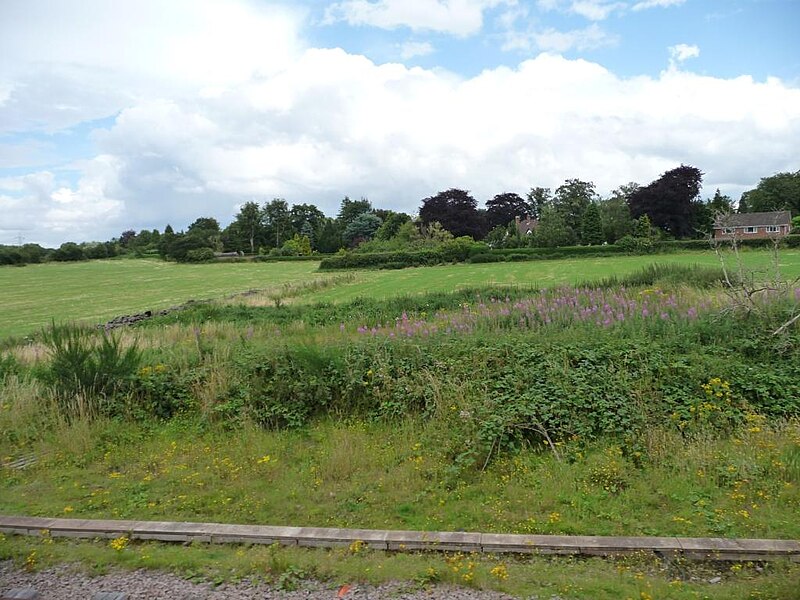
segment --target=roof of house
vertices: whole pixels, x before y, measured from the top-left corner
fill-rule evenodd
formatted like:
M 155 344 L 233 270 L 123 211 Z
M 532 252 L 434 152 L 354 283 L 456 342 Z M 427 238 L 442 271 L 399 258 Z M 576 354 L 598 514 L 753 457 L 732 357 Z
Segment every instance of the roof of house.
M 733 213 L 719 217 L 715 221 L 715 227 L 751 227 L 766 226 L 789 225 L 791 221 L 791 215 L 790 211 L 774 211 L 770 212 L 738 213 Z

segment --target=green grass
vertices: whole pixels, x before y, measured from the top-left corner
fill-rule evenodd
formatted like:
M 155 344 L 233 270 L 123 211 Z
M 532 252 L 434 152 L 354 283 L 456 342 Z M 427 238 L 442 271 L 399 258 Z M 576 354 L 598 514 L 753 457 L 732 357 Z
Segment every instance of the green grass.
M 75 318 L 102 319 L 90 311 L 109 305 L 109 316 L 154 307 L 119 308 L 127 302 L 179 303 L 183 298 L 160 296 L 162 288 L 208 298 L 250 288 L 275 288 L 298 305 L 267 309 L 206 304 L 187 322 L 160 321 L 122 333 L 123 345 L 136 338 L 145 352 L 145 366 L 133 378 L 154 387 L 146 402 L 173 398 L 183 412 L 166 423 L 126 402 L 135 396 L 102 399 L 122 403 L 113 420 L 73 418 L 59 410 L 48 386 L 41 344 L 8 345 L 4 380 L 0 371 L 0 460 L 34 451 L 42 458 L 35 466 L 19 471 L 0 467 L 0 513 L 76 517 L 442 530 L 499 531 L 504 533 L 800 538 L 800 426 L 795 395 L 798 338 L 795 331 L 777 340 L 771 319 L 784 319 L 790 303 L 778 304 L 758 318 L 741 319 L 736 314 L 706 315 L 697 320 L 631 322 L 604 330 L 589 325 L 552 325 L 530 331 L 507 330 L 500 322 L 470 335 L 393 343 L 358 336 L 356 329 L 369 316 L 391 323 L 405 302 L 461 309 L 459 301 L 421 293 L 493 285 L 535 286 L 620 277 L 653 263 L 717 265 L 712 253 L 455 266 L 335 275 L 327 287 L 308 283 L 318 277 L 313 263 L 178 266 L 144 260 L 0 270 L 0 277 L 28 278 L 28 296 L 12 286 L 1 287 L 17 294 L 17 311 L 45 310 L 34 302 L 37 277 L 41 289 L 51 289 L 45 309 Z M 490 571 L 501 559 L 475 558 L 474 579 L 463 579 L 470 557 L 131 543 L 123 552 L 110 549 L 107 544 L 0 538 L 0 556 L 23 562 L 35 550 L 41 563 L 75 560 L 170 569 L 224 581 L 255 573 L 277 583 L 286 574 L 341 582 L 390 580 L 440 581 L 493 588 L 524 596 L 631 598 L 790 598 L 798 587 L 798 566 L 778 565 L 759 572 L 747 566 L 722 568 L 723 584 L 708 586 L 705 566 L 655 563 L 652 558 L 630 562 L 504 558 L 509 579 L 501 582 Z M 513 435 L 514 427 L 525 427 L 525 409 L 550 405 L 494 379 L 539 382 L 536 388 L 586 416 L 611 414 L 627 419 L 629 406 L 648 407 L 649 420 L 628 422 L 630 435 L 578 435 L 579 418 L 556 437 L 558 456 L 536 435 Z M 735 399 L 730 414 L 741 418 L 730 427 L 687 417 L 687 429 L 672 423 L 666 405 L 677 411 L 697 404 L 703 384 L 715 376 L 730 380 Z M 284 408 L 326 403 L 322 382 L 332 382 L 328 409 L 291 430 L 262 430 L 250 423 L 257 413 L 242 409 L 287 392 Z M 681 281 L 657 285 L 698 300 L 723 296 L 717 288 L 690 287 Z M 783 252 L 784 276 L 800 274 L 800 252 Z M 765 252 L 744 253 L 749 265 L 763 270 L 771 256 Z M 81 278 L 96 282 L 84 296 L 71 304 L 62 300 L 72 294 L 80 298 Z M 742 399 L 765 415 L 733 411 Z M 348 304 L 353 297 L 391 298 Z M 304 303 L 331 300 L 310 310 Z M 610 388 L 626 390 L 628 403 Z M 630 294 L 655 292 L 633 287 Z
M 486 531 L 559 534 L 797 537 L 798 483 L 753 476 L 755 464 L 772 464 L 800 441 L 798 424 L 745 433 L 727 440 L 700 439 L 690 442 L 664 432 L 653 432 L 646 441 L 652 461 L 642 469 L 621 458 L 614 446 L 597 446 L 585 453 L 562 447 L 571 460 L 559 463 L 548 450 L 528 448 L 453 486 L 441 479 L 445 464 L 431 452 L 424 423 L 410 421 L 397 425 L 322 422 L 297 432 L 267 432 L 251 428 L 233 432 L 205 429 L 184 421 L 146 427 L 123 423 L 77 423 L 61 430 L 37 448 L 46 456 L 41 464 L 20 472 L 5 471 L 0 482 L 0 509 L 3 513 L 82 518 L 119 518 L 410 529 Z M 502 591 L 524 598 L 536 594 L 569 598 L 797 598 L 800 566 L 781 563 L 755 568 L 754 564 L 706 564 L 682 560 L 663 562 L 648 554 L 616 560 L 423 553 L 388 553 L 359 548 L 319 550 L 254 546 L 178 545 L 134 541 L 117 551 L 106 541 L 87 542 L 0 536 L 0 559 L 9 558 L 34 569 L 76 560 L 95 572 L 115 567 L 166 569 L 186 577 L 202 577 L 218 583 L 254 576 L 274 584 L 291 586 L 306 578 L 321 579 L 334 588 L 344 583 L 406 581 L 409 587 L 435 582 Z M 610 476 L 626 480 L 625 488 L 611 492 L 603 488 Z M 500 564 L 509 576 L 504 580 L 491 573 Z M 719 575 L 723 582 L 712 586 L 708 580 Z
M 797 600 L 800 596 L 800 565 L 783 562 L 755 565 L 751 563 L 704 564 L 679 560 L 663 562 L 651 556 L 635 556 L 613 560 L 596 558 L 493 556 L 427 553 L 396 553 L 344 548 L 326 550 L 270 546 L 243 546 L 196 544 L 188 545 L 133 541 L 120 550 L 111 549 L 109 540 L 91 542 L 48 537 L 40 538 L 4 537 L 0 534 L 0 559 L 11 559 L 19 566 L 34 571 L 68 562 L 94 576 L 116 569 L 164 569 L 194 581 L 208 581 L 214 584 L 235 583 L 245 578 L 287 590 L 296 589 L 306 577 L 321 581 L 334 598 L 339 587 L 363 582 L 373 584 L 405 582 L 389 591 L 390 597 L 423 589 L 429 584 L 459 585 L 499 591 L 523 598 L 548 598 L 608 600 L 640 600 L 668 598 L 674 600 L 750 600 L 754 599 Z M 719 583 L 708 583 L 718 576 Z
M 76 320 L 97 323 L 119 315 L 161 309 L 180 304 L 192 299 L 210 299 L 248 290 L 269 288 L 288 283 L 300 283 L 315 279 L 329 279 L 331 275 L 316 274 L 316 262 L 232 263 L 190 265 L 143 259 L 31 265 L 22 268 L 0 267 L 0 337 L 29 334 L 48 324 L 51 320 L 62 321 Z
M 510 285 L 539 288 L 562 284 L 574 284 L 632 273 L 654 263 L 719 267 L 719 261 L 714 253 L 708 251 L 658 255 L 566 259 L 505 263 L 479 264 L 462 264 L 404 269 L 397 271 L 360 271 L 355 281 L 324 290 L 308 299 L 315 301 L 346 301 L 358 296 L 380 299 L 400 295 L 454 290 L 462 288 L 476 288 L 497 285 Z M 800 277 L 800 250 L 781 251 L 781 271 L 786 278 Z M 745 266 L 765 272 L 770 267 L 772 255 L 765 251 L 742 252 Z
M 20 471 L 5 471 L 0 487 L 0 511 L 9 514 L 94 518 L 251 523 L 302 526 L 588 535 L 714 536 L 799 539 L 800 479 L 779 466 L 800 442 L 799 424 L 744 431 L 729 439 L 700 438 L 688 441 L 674 431 L 650 430 L 641 441 L 647 457 L 640 465 L 613 443 L 595 443 L 588 447 L 570 443 L 560 446 L 560 461 L 545 446 L 527 447 L 456 480 L 449 475 L 450 460 L 436 450 L 437 428 L 412 418 L 400 424 L 321 422 L 300 431 L 267 431 L 246 427 L 233 433 L 176 423 L 153 427 L 101 422 L 90 425 L 83 422 L 61 430 L 37 448 L 44 458 L 39 465 Z
M 52 320 L 97 323 L 119 315 L 166 308 L 193 299 L 211 299 L 251 289 L 274 289 L 286 284 L 303 285 L 311 281 L 331 279 L 341 283 L 322 290 L 311 290 L 297 298 L 298 302 L 344 302 L 360 296 L 378 299 L 431 292 L 502 285 L 537 287 L 581 282 L 628 274 L 654 263 L 711 266 L 719 265 L 716 256 L 709 251 L 653 256 L 629 256 L 468 265 L 463 264 L 389 271 L 355 271 L 353 278 L 343 278 L 341 274 L 321 274 L 316 271 L 317 262 L 231 263 L 204 265 L 184 265 L 153 260 L 102 261 L 32 265 L 22 268 L 0 267 L 0 338 L 34 333 Z M 781 253 L 782 271 L 787 278 L 800 277 L 800 250 L 786 250 Z M 745 264 L 751 268 L 765 270 L 770 267 L 771 253 L 764 251 L 743 252 Z

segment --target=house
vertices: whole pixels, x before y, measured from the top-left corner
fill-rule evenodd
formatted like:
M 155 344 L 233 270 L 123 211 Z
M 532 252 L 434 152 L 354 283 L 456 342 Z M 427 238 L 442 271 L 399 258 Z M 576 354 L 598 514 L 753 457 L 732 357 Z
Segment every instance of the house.
M 534 231 L 538 224 L 538 220 L 530 218 L 529 215 L 525 215 L 525 219 L 522 219 L 518 216 L 515 217 L 515 223 L 518 233 L 522 236 L 531 235 Z
M 769 212 L 741 213 L 722 215 L 716 218 L 714 224 L 714 239 L 728 239 L 735 238 L 739 240 L 748 239 L 758 239 L 784 237 L 790 233 L 791 227 L 791 211 L 773 211 Z

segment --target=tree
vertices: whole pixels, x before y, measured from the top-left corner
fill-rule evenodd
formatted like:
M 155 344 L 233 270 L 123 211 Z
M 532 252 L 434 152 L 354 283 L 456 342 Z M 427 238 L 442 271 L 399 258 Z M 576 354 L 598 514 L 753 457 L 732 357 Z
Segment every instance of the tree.
M 371 239 L 382 224 L 381 218 L 369 212 L 363 212 L 347 225 L 342 235 L 343 242 L 352 247 L 357 245 L 362 242 Z
M 477 202 L 467 191 L 453 188 L 424 199 L 419 212 L 419 217 L 422 223 L 428 225 L 435 222 L 439 222 L 443 228 L 450 232 L 454 237 L 469 236 L 476 240 L 482 239 L 488 230 L 485 218 L 477 209 Z
M 521 198 L 518 194 L 506 192 L 495 196 L 486 202 L 487 214 L 488 222 L 491 227 L 504 226 L 515 220 L 515 217 L 522 217 L 531 213 L 530 207 L 526 201 Z
M 383 241 L 387 241 L 393 238 L 398 232 L 401 226 L 405 223 L 411 221 L 411 217 L 405 213 L 399 213 L 392 211 L 387 211 L 386 217 L 380 217 L 384 220 L 382 224 L 375 234 L 375 239 Z
M 283 199 L 279 198 L 275 198 L 264 207 L 263 211 L 266 230 L 266 243 L 273 247 L 278 248 L 282 246 L 283 242 L 291 238 L 296 231 L 294 231 L 287 202 Z
M 336 220 L 329 218 L 325 218 L 316 233 L 315 238 L 315 248 L 318 252 L 325 253 L 333 253 L 338 251 L 343 245 L 342 238 L 342 229 Z
M 286 252 L 294 255 L 305 256 L 311 255 L 311 245 L 308 237 L 295 233 L 294 236 L 283 244 L 282 249 Z
M 170 247 L 175 238 L 175 234 L 173 229 L 171 225 L 167 224 L 165 228 L 164 232 L 159 241 L 158 249 L 159 253 L 162 258 L 166 258 L 170 253 Z
M 242 242 L 246 242 L 251 254 L 255 254 L 257 247 L 263 242 L 266 235 L 266 228 L 264 222 L 264 214 L 258 203 L 250 201 L 243 204 L 228 229 L 232 234 L 234 249 L 238 251 L 245 251 Z
M 598 207 L 600 212 L 604 238 L 606 242 L 613 243 L 632 232 L 633 224 L 628 203 L 628 199 L 631 193 L 640 187 L 635 182 L 621 186 L 612 192 L 610 197 L 605 200 L 601 200 Z
M 567 224 L 560 212 L 551 206 L 546 206 L 542 211 L 539 220 L 539 224 L 534 234 L 534 243 L 538 246 L 553 247 L 574 245 L 576 238 L 575 232 Z
M 704 237 L 712 232 L 714 219 L 714 212 L 710 207 L 709 203 L 704 202 L 698 198 L 692 201 L 690 205 L 690 223 L 692 236 L 697 238 Z
M 131 246 L 136 237 L 136 232 L 133 230 L 127 230 L 120 233 L 119 243 L 123 248 L 127 248 Z
M 53 260 L 60 261 L 76 261 L 85 260 L 86 258 L 84 251 L 79 245 L 73 242 L 66 242 L 61 245 L 52 255 Z
M 582 243 L 592 245 L 603 244 L 604 238 L 601 215 L 597 203 L 593 202 L 585 209 L 581 224 L 580 236 Z
M 293 205 L 289 213 L 293 230 L 308 237 L 313 247 L 315 240 L 316 232 L 321 226 L 326 216 L 315 205 L 309 204 L 300 204 L 298 205 Z
M 567 226 L 575 232 L 580 232 L 584 213 L 590 204 L 597 200 L 594 183 L 590 182 L 585 182 L 578 179 L 570 179 L 556 189 L 552 205 L 561 216 Z
M 550 188 L 538 187 L 533 187 L 526 196 L 528 206 L 530 210 L 529 216 L 534 219 L 539 219 L 544 208 L 545 207 L 551 205 L 553 200 Z
M 633 234 L 634 238 L 649 239 L 653 238 L 653 227 L 648 215 L 642 215 L 634 223 Z
M 484 241 L 492 248 L 515 248 L 521 246 L 521 238 L 516 223 L 512 222 L 504 226 L 500 225 L 493 228 L 487 235 Z
M 195 251 L 203 249 L 209 250 L 213 253 L 215 249 L 212 245 L 214 243 L 212 239 L 206 235 L 200 230 L 196 230 L 189 232 L 176 234 L 169 244 L 167 251 L 167 257 L 171 258 L 179 262 L 188 262 L 201 255 Z M 207 256 L 206 252 L 201 254 Z
M 339 223 L 343 231 L 354 220 L 360 215 L 364 213 L 373 212 L 372 204 L 366 198 L 356 201 L 350 199 L 349 197 L 345 196 L 341 203 L 339 212 L 337 216 Z
M 207 217 L 200 217 L 190 224 L 185 235 L 196 240 L 189 249 L 196 249 L 200 247 L 208 247 L 215 251 L 222 251 L 221 231 L 219 223 L 215 218 Z
M 637 218 L 646 214 L 654 225 L 676 238 L 689 237 L 693 232 L 693 219 L 694 211 L 692 203 L 698 196 L 702 183 L 703 173 L 697 168 L 686 165 L 681 166 L 666 172 L 658 179 L 632 193 L 629 200 L 629 206 L 633 217 Z
M 200 233 L 210 235 L 219 234 L 221 231 L 219 223 L 215 218 L 209 217 L 200 217 L 190 224 L 187 230 L 187 233 Z
M 800 170 L 794 173 L 788 172 L 778 173 L 769 177 L 762 178 L 756 188 L 743 193 L 739 203 L 739 212 L 763 212 L 781 210 L 791 210 L 794 215 L 800 214 Z
M 729 213 L 733 212 L 733 201 L 729 196 L 721 194 L 721 193 L 718 187 L 715 192 L 714 197 L 707 202 L 707 206 L 711 210 L 712 214 L 721 213 Z

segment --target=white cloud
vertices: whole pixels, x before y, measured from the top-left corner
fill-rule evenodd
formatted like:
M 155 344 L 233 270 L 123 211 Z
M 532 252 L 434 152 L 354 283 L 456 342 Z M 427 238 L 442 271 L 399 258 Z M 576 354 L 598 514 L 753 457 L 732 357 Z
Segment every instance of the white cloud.
M 532 51 L 530 50 L 549 51 L 563 53 L 573 50 L 584 51 L 614 45 L 619 42 L 617 36 L 608 33 L 595 23 L 585 28 L 567 31 L 561 31 L 551 28 L 540 30 L 533 29 L 526 31 L 510 30 L 505 33 L 505 39 L 502 49 L 507 51 L 511 50 Z
M 695 45 L 679 44 L 668 48 L 670 54 L 671 60 L 679 63 L 691 58 L 695 58 L 700 55 L 700 51 L 699 47 Z
M 363 0 L 344 0 L 333 4 L 326 10 L 326 22 L 345 21 L 352 25 L 367 25 L 387 29 L 406 27 L 416 30 L 426 30 L 446 33 L 461 36 L 466 36 L 477 33 L 483 27 L 483 14 L 485 10 L 503 4 L 514 4 L 516 0 Z
M 598 21 L 606 19 L 614 12 L 623 12 L 628 7 L 628 3 L 618 0 L 538 0 L 537 6 L 540 10 L 545 12 L 557 10 L 558 11 L 577 15 L 593 21 Z
M 539 9 L 546 12 L 555 10 L 578 15 L 593 21 L 604 20 L 614 13 L 623 13 L 629 9 L 637 11 L 660 7 L 664 8 L 683 4 L 687 0 L 643 0 L 635 3 L 619 0 L 537 0 L 536 4 Z
M 522 191 L 535 184 L 555 186 L 570 176 L 591 179 L 606 191 L 632 179 L 646 183 L 680 162 L 694 164 L 706 171 L 713 182 L 747 185 L 766 173 L 791 168 L 788 157 L 798 156 L 800 133 L 800 90 L 788 88 L 775 79 L 762 84 L 747 78 L 724 80 L 667 70 L 658 78 L 620 79 L 597 64 L 545 54 L 521 64 L 517 69 L 498 68 L 469 79 L 401 65 L 377 65 L 339 50 L 309 50 L 289 71 L 237 87 L 225 96 L 200 102 L 144 105 L 124 111 L 101 142 L 105 151 L 120 158 L 120 183 L 135 200 L 127 203 L 130 214 L 152 205 L 171 212 L 163 221 L 183 218 L 185 223 L 206 210 L 227 221 L 242 198 L 283 196 L 291 202 L 313 202 L 332 215 L 343 195 L 367 195 L 377 204 L 414 212 L 422 198 L 450 186 L 466 186 L 481 200 L 504 188 Z M 755 152 L 761 157 L 757 166 L 751 159 Z M 271 92 L 283 89 L 280 99 Z
M 658 7 L 660 8 L 664 8 L 672 6 L 677 6 L 682 4 L 687 0 L 643 0 L 633 5 L 632 10 L 637 11 Z
M 464 79 L 443 70 L 375 63 L 342 50 L 300 49 L 291 31 L 277 47 L 277 59 L 252 56 L 247 43 L 228 56 L 230 74 L 221 61 L 207 77 L 198 68 L 184 76 L 172 65 L 149 66 L 147 57 L 126 58 L 114 49 L 110 58 L 89 56 L 90 43 L 79 35 L 101 35 L 75 21 L 76 49 L 69 49 L 58 26 L 59 12 L 42 29 L 55 35 L 53 56 L 30 45 L 18 51 L 0 36 L 0 77 L 9 81 L 14 91 L 0 110 L 0 119 L 8 128 L 32 123 L 49 130 L 99 114 L 117 114 L 109 129 L 93 134 L 100 156 L 72 166 L 79 178 L 70 180 L 63 171 L 31 168 L 31 175 L 0 180 L 0 233 L 26 229 L 25 238 L 56 244 L 66 240 L 105 239 L 128 228 L 183 227 L 202 214 L 227 223 L 244 200 L 284 197 L 291 203 L 313 202 L 328 214 L 335 214 L 342 196 L 367 196 L 378 206 L 415 212 L 421 199 L 447 187 L 466 187 L 481 201 L 504 189 L 522 193 L 535 184 L 554 187 L 571 177 L 593 180 L 604 193 L 630 180 L 646 183 L 682 162 L 706 171 L 706 188 L 738 191 L 770 173 L 796 169 L 800 148 L 800 90 L 776 79 L 760 82 L 748 77 L 729 79 L 701 76 L 683 69 L 667 68 L 657 77 L 620 78 L 596 63 L 543 53 L 512 68 L 498 67 Z M 597 23 L 577 32 L 530 31 L 515 41 L 525 50 L 578 48 L 610 41 Z M 697 50 L 676 46 L 673 60 L 690 58 Z M 16 56 L 36 78 L 13 65 Z M 38 27 L 34 39 L 41 43 L 46 37 Z M 108 35 L 125 37 L 124 27 Z
M 66 240 L 94 240 L 107 239 L 116 233 L 115 226 L 119 226 L 119 218 L 124 209 L 124 203 L 115 197 L 118 192 L 117 175 L 120 164 L 119 159 L 109 156 L 99 156 L 83 165 L 83 174 L 75 186 L 57 179 L 51 171 L 41 171 L 18 177 L 0 179 L 0 237 L 9 239 L 12 235 L 23 234 L 27 241 L 47 244 L 55 246 Z
M 424 56 L 432 54 L 435 50 L 434 46 L 428 42 L 418 42 L 410 41 L 401 44 L 399 49 L 401 58 L 405 60 L 420 56 Z
M 600 0 L 574 0 L 570 6 L 570 11 L 586 18 L 590 20 L 597 21 L 606 19 L 609 15 L 616 11 L 624 10 L 627 5 L 623 2 Z
M 286 67 L 303 48 L 297 32 L 303 15 L 296 11 L 252 4 L 247 0 L 139 0 L 131 3 L 102 0 L 83 0 L 77 4 L 41 0 L 3 0 L 0 30 L 0 130 L 22 130 L 40 128 L 51 132 L 91 119 L 106 117 L 143 99 L 195 93 L 196 89 L 234 84 L 258 76 L 267 76 Z

